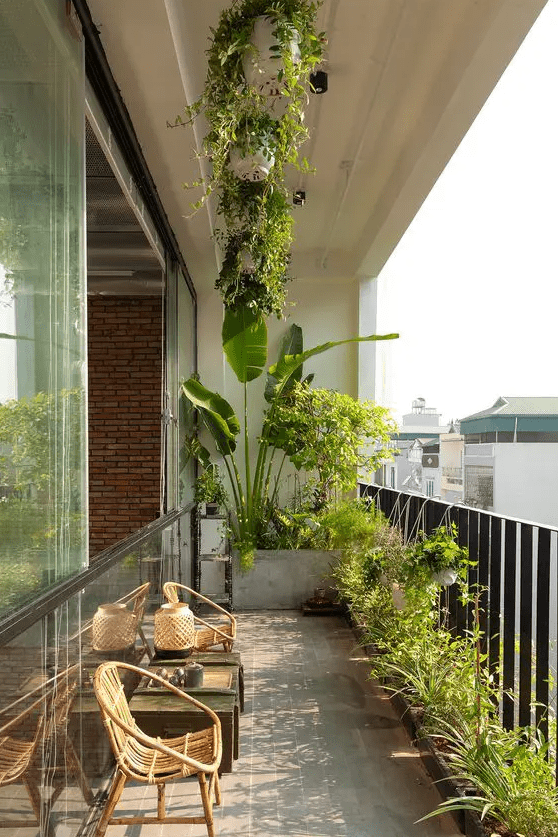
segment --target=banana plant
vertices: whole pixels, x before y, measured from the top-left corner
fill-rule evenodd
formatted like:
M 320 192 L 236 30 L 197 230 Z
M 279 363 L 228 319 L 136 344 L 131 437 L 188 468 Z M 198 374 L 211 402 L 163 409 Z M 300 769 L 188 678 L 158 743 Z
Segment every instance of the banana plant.
M 264 417 L 261 431 L 255 443 L 257 447 L 256 465 L 251 471 L 251 448 L 248 430 L 249 401 L 248 396 L 248 384 L 263 374 L 267 359 L 267 326 L 262 315 L 247 307 L 238 309 L 226 311 L 222 329 L 222 345 L 228 363 L 243 387 L 243 419 L 242 424 L 229 402 L 220 395 L 207 389 L 197 378 L 192 377 L 181 384 L 183 394 L 193 405 L 213 439 L 216 449 L 223 458 L 229 478 L 234 505 L 231 523 L 234 545 L 239 550 L 241 568 L 249 569 L 252 565 L 258 534 L 268 524 L 270 507 L 276 496 L 279 473 L 273 477 L 273 462 L 275 453 L 279 448 L 279 441 L 271 432 L 275 407 L 296 381 L 301 381 L 303 362 L 314 356 L 346 343 L 395 339 L 398 334 L 372 335 L 325 343 L 304 351 L 302 347 L 302 332 L 298 326 L 292 326 L 282 342 L 278 360 L 268 368 L 265 398 L 269 405 Z M 244 437 L 244 462 L 240 466 L 236 455 L 237 441 L 242 432 Z M 208 461 L 210 451 L 200 446 L 199 458 Z

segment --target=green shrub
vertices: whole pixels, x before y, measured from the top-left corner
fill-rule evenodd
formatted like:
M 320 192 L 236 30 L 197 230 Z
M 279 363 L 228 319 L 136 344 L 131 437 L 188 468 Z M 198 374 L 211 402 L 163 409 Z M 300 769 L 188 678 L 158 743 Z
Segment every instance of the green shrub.
M 454 735 L 448 732 L 454 750 L 449 759 L 457 775 L 472 784 L 478 791 L 478 795 L 447 799 L 423 820 L 447 811 L 464 810 L 476 811 L 483 819 L 488 816 L 503 824 L 511 831 L 525 837 L 555 837 L 558 832 L 558 791 L 555 785 L 553 768 L 547 759 L 548 745 L 536 731 L 525 729 L 517 729 L 512 732 L 505 731 L 496 723 L 489 723 L 479 733 L 466 736 L 454 731 Z

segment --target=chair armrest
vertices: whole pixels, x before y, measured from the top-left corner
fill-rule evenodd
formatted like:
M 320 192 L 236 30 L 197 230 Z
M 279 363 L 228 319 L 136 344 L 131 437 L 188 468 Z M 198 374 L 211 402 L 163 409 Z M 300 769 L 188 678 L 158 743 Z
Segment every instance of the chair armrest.
M 20 726 L 25 720 L 29 716 L 37 709 L 40 707 L 44 707 L 45 698 L 42 696 L 37 699 L 24 710 L 0 727 L 0 738 L 3 737 L 13 730 Z M 37 730 L 35 732 L 33 737 L 36 737 L 38 731 L 44 723 L 44 715 L 40 718 Z M 21 701 L 16 701 L 0 713 L 1 715 Z
M 148 736 L 137 726 L 131 727 L 117 715 L 111 707 L 105 703 L 99 695 L 97 686 L 99 670 L 103 668 L 103 663 L 97 670 L 94 683 L 95 687 L 95 692 L 104 713 L 121 729 L 144 744 L 169 756 L 177 757 L 186 764 L 206 772 L 214 772 L 220 764 L 222 753 L 221 724 L 217 714 L 204 704 L 154 673 L 126 663 L 118 663 L 118 669 L 127 669 L 157 681 L 170 691 L 198 708 L 211 718 L 215 729 L 214 740 L 216 747 L 216 752 L 210 764 L 205 764 L 197 761 L 166 746 L 163 741 Z
M 163 592 L 166 598 L 170 601 L 172 600 L 168 594 L 166 588 L 173 586 L 173 587 L 183 589 L 193 596 L 209 605 L 216 610 L 224 615 L 231 623 L 233 631 L 233 637 L 236 637 L 236 618 L 231 613 L 202 594 L 182 584 L 175 582 L 166 582 L 163 586 Z M 210 625 L 209 627 L 214 627 Z
M 0 719 L 8 713 L 13 714 L 14 709 L 32 698 L 32 702 L 28 706 L 0 727 L 0 736 L 17 726 L 29 716 L 36 709 L 41 708 L 43 716 L 40 723 L 44 723 L 44 716 L 49 714 L 56 695 L 57 684 L 64 679 L 77 678 L 79 671 L 79 664 L 75 663 L 52 677 L 40 684 L 0 710 Z

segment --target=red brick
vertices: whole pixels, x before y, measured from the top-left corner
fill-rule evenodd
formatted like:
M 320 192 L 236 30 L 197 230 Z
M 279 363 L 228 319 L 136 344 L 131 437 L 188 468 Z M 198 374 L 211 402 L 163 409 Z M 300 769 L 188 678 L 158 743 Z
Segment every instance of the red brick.
M 90 547 L 92 556 L 156 518 L 159 512 L 161 382 L 162 376 L 162 307 L 160 298 L 141 298 L 89 298 L 89 397 L 90 419 L 89 435 L 90 465 Z

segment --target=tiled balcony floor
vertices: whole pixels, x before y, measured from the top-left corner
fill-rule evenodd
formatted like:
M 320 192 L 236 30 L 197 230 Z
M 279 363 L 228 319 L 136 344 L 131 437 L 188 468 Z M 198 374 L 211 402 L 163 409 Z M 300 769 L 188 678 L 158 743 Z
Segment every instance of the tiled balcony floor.
M 362 662 L 353 635 L 343 619 L 336 617 L 304 617 L 296 611 L 240 613 L 238 648 L 242 652 L 246 681 L 246 709 L 240 724 L 240 756 L 233 773 L 222 776 L 223 806 L 214 808 L 217 837 L 421 837 L 459 835 L 451 817 L 440 817 L 415 826 L 416 819 L 434 808 L 440 799 L 382 690 L 367 681 L 367 666 Z M 109 826 L 106 837 L 202 837 L 208 833 L 204 825 Z M 128 786 L 115 814 L 128 815 L 141 810 L 154 812 L 156 789 Z M 197 780 L 186 780 L 168 788 L 168 810 L 200 809 Z

